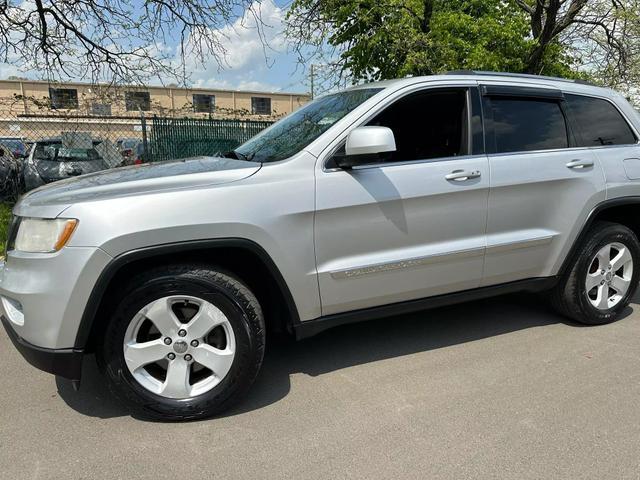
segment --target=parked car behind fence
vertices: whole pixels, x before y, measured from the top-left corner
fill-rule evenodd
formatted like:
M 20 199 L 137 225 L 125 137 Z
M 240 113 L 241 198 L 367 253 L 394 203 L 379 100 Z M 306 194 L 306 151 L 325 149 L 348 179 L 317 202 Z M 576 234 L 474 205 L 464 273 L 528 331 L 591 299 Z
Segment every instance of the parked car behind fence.
M 13 156 L 13 152 L 2 143 L 0 143 L 0 201 L 15 201 L 21 190 L 21 185 L 20 176 L 21 166 L 20 161 Z
M 123 158 L 123 165 L 130 165 L 135 164 L 138 154 L 143 147 L 143 141 L 138 138 L 121 138 L 116 141 L 116 145 L 119 151 Z
M 79 135 L 64 135 L 60 138 L 46 139 L 35 143 L 26 162 L 24 170 L 24 180 L 26 189 L 30 190 L 39 186 L 56 181 L 89 173 L 93 173 L 122 165 L 123 160 L 113 143 L 108 140 L 93 140 L 90 135 Z

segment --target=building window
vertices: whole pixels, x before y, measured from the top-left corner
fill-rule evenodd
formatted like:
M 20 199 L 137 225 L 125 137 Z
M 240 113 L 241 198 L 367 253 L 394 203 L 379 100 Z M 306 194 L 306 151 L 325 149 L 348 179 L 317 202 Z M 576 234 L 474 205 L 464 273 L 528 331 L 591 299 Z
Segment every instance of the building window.
M 99 103 L 93 103 L 92 106 L 91 110 L 93 115 L 104 116 L 110 116 L 111 114 L 111 104 Z
M 193 94 L 193 106 L 194 112 L 205 113 L 212 113 L 215 109 L 215 95 L 201 94 Z
M 76 89 L 49 88 L 49 95 L 52 109 L 78 109 L 78 95 Z
M 127 111 L 140 111 L 138 110 L 146 111 L 150 111 L 150 94 L 147 92 L 125 92 L 125 103 Z
M 271 98 L 265 97 L 251 97 L 252 114 L 257 115 L 271 115 L 272 111 L 271 110 Z

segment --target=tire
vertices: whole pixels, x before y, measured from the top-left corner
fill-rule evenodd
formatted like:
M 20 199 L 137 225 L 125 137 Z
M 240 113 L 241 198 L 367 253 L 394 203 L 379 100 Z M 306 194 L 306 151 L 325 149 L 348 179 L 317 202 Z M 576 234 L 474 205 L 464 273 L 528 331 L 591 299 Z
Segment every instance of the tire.
M 640 244 L 634 232 L 620 224 L 598 221 L 589 231 L 577 257 L 573 261 L 568 270 L 553 290 L 550 297 L 552 305 L 559 313 L 580 323 L 588 325 L 601 325 L 615 321 L 627 306 L 636 290 L 640 271 Z M 631 263 L 627 262 L 621 269 L 615 270 L 616 266 L 628 258 Z M 618 259 L 616 263 L 610 261 L 611 271 L 605 258 Z M 624 282 L 620 280 L 628 281 L 628 288 L 623 292 Z M 626 249 L 627 253 L 620 257 L 616 257 L 624 251 L 618 248 Z M 607 274 L 612 271 L 611 277 Z
M 107 377 L 109 388 L 135 415 L 149 419 L 178 421 L 198 419 L 213 416 L 237 404 L 253 383 L 261 367 L 265 345 L 265 330 L 262 310 L 255 296 L 242 282 L 230 274 L 207 265 L 181 264 L 155 268 L 134 277 L 121 291 L 116 309 L 105 330 L 101 347 L 97 349 L 98 365 Z M 155 361 L 145 364 L 152 356 Z

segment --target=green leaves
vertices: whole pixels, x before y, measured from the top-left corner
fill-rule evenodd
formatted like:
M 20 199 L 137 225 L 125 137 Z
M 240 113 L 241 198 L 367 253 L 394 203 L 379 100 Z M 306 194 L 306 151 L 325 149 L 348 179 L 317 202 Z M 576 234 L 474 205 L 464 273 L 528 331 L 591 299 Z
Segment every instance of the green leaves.
M 294 0 L 289 19 L 298 18 L 298 26 L 305 24 L 299 18 L 315 18 L 316 26 L 321 24 L 326 27 L 322 41 L 339 50 L 342 67 L 356 80 L 376 80 L 401 77 L 408 75 L 425 75 L 460 69 L 471 69 L 521 72 L 525 70 L 527 59 L 535 44 L 530 34 L 530 18 L 524 10 L 511 1 L 494 0 Z M 544 72 L 568 72 L 571 62 L 559 48 L 549 48 L 545 53 Z M 316 28 L 312 31 L 317 34 L 320 30 Z

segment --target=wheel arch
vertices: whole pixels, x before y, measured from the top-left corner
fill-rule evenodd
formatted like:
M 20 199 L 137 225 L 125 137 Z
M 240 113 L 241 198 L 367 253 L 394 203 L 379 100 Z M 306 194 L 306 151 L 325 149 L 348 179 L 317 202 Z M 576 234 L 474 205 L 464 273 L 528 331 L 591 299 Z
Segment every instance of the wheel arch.
M 173 263 L 183 261 L 196 261 L 218 266 L 236 275 L 252 289 L 263 307 L 268 327 L 276 331 L 293 331 L 293 326 L 299 322 L 299 314 L 290 290 L 279 269 L 268 253 L 259 245 L 251 240 L 239 238 L 226 238 L 180 242 L 146 247 L 126 252 L 115 257 L 101 273 L 92 290 L 81 318 L 75 342 L 75 348 L 91 351 L 101 328 L 106 324 L 105 319 L 113 310 L 113 306 L 109 305 L 109 297 L 115 292 L 119 281 L 128 278 L 130 274 L 165 263 Z
M 579 233 L 574 241 L 569 253 L 564 260 L 558 273 L 559 276 L 563 276 L 569 271 L 570 267 L 580 251 L 580 247 L 584 242 L 591 227 L 598 221 L 607 221 L 623 225 L 631 229 L 635 234 L 638 239 L 640 239 L 640 196 L 631 196 L 629 197 L 623 197 L 606 200 L 595 206 L 588 215 L 586 220 Z

